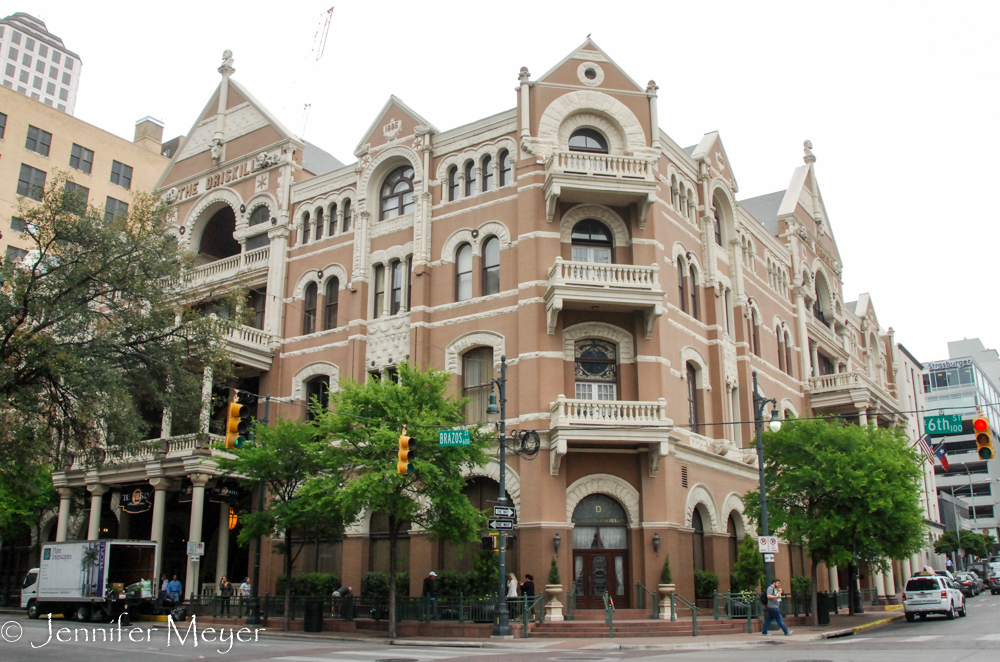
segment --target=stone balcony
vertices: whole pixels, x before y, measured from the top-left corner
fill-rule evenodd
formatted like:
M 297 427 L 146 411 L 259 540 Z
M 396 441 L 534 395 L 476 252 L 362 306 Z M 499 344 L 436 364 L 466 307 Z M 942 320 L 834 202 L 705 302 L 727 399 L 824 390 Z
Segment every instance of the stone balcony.
M 550 427 L 549 431 L 551 468 L 556 474 L 562 458 L 568 451 L 570 442 L 578 442 L 582 445 L 619 447 L 651 445 L 650 453 L 664 455 L 673 421 L 666 416 L 666 401 L 662 398 L 655 401 L 618 401 L 569 399 L 560 394 L 556 401 L 550 404 Z
M 644 313 L 644 327 L 646 338 L 651 338 L 656 319 L 662 315 L 664 294 L 658 281 L 659 265 L 644 266 L 640 265 L 604 264 L 564 261 L 558 256 L 548 275 L 548 288 L 544 297 L 547 316 L 547 329 L 549 334 L 555 333 L 559 312 L 564 309 L 598 310 L 629 313 L 638 309 Z
M 825 414 L 841 414 L 856 415 L 863 410 L 873 410 L 879 418 L 879 424 L 893 425 L 902 422 L 905 417 L 897 412 L 897 401 L 886 389 L 878 384 L 862 371 L 829 374 L 809 378 L 808 383 L 810 398 L 810 405 L 815 412 Z
M 549 222 L 553 222 L 557 201 L 580 203 L 593 203 L 627 207 L 631 202 L 638 205 L 638 222 L 640 227 L 645 227 L 648 210 L 655 201 L 657 184 L 654 172 L 655 161 L 648 157 L 641 157 L 557 150 L 551 153 L 545 163 L 546 178 L 543 191 L 546 199 L 546 217 Z
M 270 250 L 269 245 L 260 248 L 204 264 L 193 269 L 182 276 L 169 282 L 169 287 L 179 290 L 192 290 L 207 289 L 220 284 L 236 280 L 247 281 L 259 280 L 267 275 Z
M 220 435 L 196 433 L 142 441 L 128 450 L 101 451 L 96 449 L 85 457 L 75 457 L 70 467 L 62 472 L 58 472 L 59 487 L 77 487 L 88 483 L 125 484 L 144 481 L 152 477 L 182 477 L 194 472 L 215 473 L 215 463 L 210 459 L 223 453 L 210 447 L 224 440 Z
M 227 350 L 234 362 L 254 368 L 265 371 L 270 369 L 274 356 L 271 345 L 273 339 L 271 335 L 261 330 L 245 325 L 241 325 L 231 332 L 227 340 Z

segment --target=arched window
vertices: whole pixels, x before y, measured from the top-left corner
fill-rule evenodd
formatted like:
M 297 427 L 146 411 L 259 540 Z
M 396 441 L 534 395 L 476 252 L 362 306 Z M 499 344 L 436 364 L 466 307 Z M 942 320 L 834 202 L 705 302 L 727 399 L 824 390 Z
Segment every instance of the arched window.
M 500 242 L 496 235 L 487 239 L 483 246 L 482 289 L 483 296 L 500 292 L 500 269 L 499 262 Z
M 720 213 L 718 207 L 714 208 L 714 231 L 715 243 L 720 246 L 722 246 L 722 230 L 720 217 Z
M 775 334 L 777 342 L 778 356 L 778 365 L 780 370 L 787 373 L 785 366 L 785 359 L 784 336 L 779 325 L 775 330 Z
M 338 303 L 339 295 L 339 279 L 336 277 L 329 279 L 326 286 L 325 295 L 324 328 L 328 330 L 336 328 L 337 324 Z
M 725 288 L 723 300 L 726 329 L 727 334 L 732 335 L 732 319 L 733 313 L 731 299 L 731 288 Z
M 482 192 L 487 192 L 493 188 L 493 173 L 492 158 L 489 154 L 483 157 L 481 164 L 482 176 Z
M 512 165 L 509 151 L 505 150 L 501 151 L 499 156 L 500 166 L 500 175 L 499 186 L 505 186 L 511 183 L 512 171 Z
M 695 571 L 705 570 L 704 533 L 704 528 L 702 518 L 696 506 L 692 514 L 692 527 L 694 530 L 692 535 L 693 547 L 693 567 Z
M 316 329 L 317 299 L 317 286 L 315 282 L 311 282 L 306 287 L 304 293 L 303 320 L 303 335 L 314 333 Z
M 785 355 L 785 371 L 789 376 L 793 376 L 792 351 L 792 344 L 790 334 L 786 331 L 784 335 Z
M 682 261 L 678 258 L 677 263 L 678 291 L 679 295 L 680 308 L 682 312 L 687 312 L 688 308 L 687 301 L 687 294 L 685 286 L 686 280 L 686 270 Z
M 309 242 L 310 238 L 311 218 L 310 215 L 307 211 L 303 217 L 302 228 L 302 239 L 301 244 L 306 244 Z
M 689 269 L 689 285 L 691 305 L 690 315 L 696 319 L 699 319 L 698 294 L 698 289 L 695 269 L 693 265 Z
M 456 301 L 462 301 L 472 298 L 472 248 L 470 244 L 465 243 L 458 248 L 456 254 Z
M 414 179 L 414 169 L 407 164 L 392 171 L 383 183 L 380 202 L 380 220 L 385 220 L 412 213 L 415 207 L 413 177 Z
M 452 166 L 448 171 L 448 200 L 453 201 L 457 199 L 459 186 L 457 178 L 457 174 L 458 170 L 457 166 Z
M 572 261 L 577 262 L 586 262 L 602 264 L 610 264 L 612 260 L 612 251 L 613 245 L 612 234 L 609 228 L 599 221 L 592 219 L 585 219 L 575 224 L 571 233 L 572 249 Z
M 475 166 L 473 161 L 468 161 L 465 165 L 464 173 L 465 179 L 465 197 L 469 197 L 475 195 L 476 191 L 476 185 Z
M 381 316 L 384 303 L 385 289 L 385 269 L 384 265 L 377 265 L 374 271 L 374 284 L 373 319 L 377 319 Z
M 759 325 L 759 319 L 755 310 L 751 310 L 751 316 L 750 320 L 751 326 L 751 343 L 753 354 L 759 356 L 760 352 L 759 336 L 760 332 Z
M 737 535 L 737 528 L 733 514 L 730 514 L 727 524 L 729 562 L 730 572 L 732 572 L 738 559 L 739 546 L 740 542 Z
M 352 215 L 352 211 L 351 200 L 344 200 L 343 207 L 343 232 L 348 232 L 351 228 Z
M 582 400 L 608 400 L 612 401 L 617 399 L 617 346 L 609 341 L 597 339 L 585 339 L 575 343 L 575 398 Z
M 673 207 L 677 208 L 678 190 L 678 186 L 676 176 L 671 176 L 670 191 L 670 203 Z
M 568 146 L 570 151 L 601 153 L 607 154 L 609 152 L 607 139 L 600 133 L 594 129 L 582 128 L 573 132 L 569 140 Z
M 470 398 L 465 407 L 465 420 L 467 424 L 483 423 L 487 421 L 486 409 L 489 395 L 492 389 L 493 353 L 493 347 L 479 347 L 468 351 L 462 356 L 463 366 L 463 398 Z
M 329 376 L 316 376 L 306 383 L 306 397 L 309 408 L 307 411 L 307 420 L 312 421 L 316 417 L 314 411 L 314 405 L 318 405 L 320 411 L 326 411 L 329 407 L 329 389 L 330 391 Z
M 320 207 L 315 210 L 316 222 L 316 229 L 315 238 L 317 242 L 322 239 L 325 222 L 323 217 L 324 211 L 322 207 Z
M 697 432 L 700 424 L 700 413 L 697 389 L 697 370 L 693 363 L 689 362 L 686 365 L 686 374 L 689 416 L 689 427 L 692 432 Z
M 269 208 L 265 205 L 260 205 L 253 210 L 249 219 L 248 224 L 250 226 L 255 226 L 267 222 L 269 219 Z
M 391 263 L 390 267 L 391 271 L 390 302 L 390 315 L 394 315 L 400 312 L 402 304 L 403 265 L 402 261 L 397 260 Z
M 336 203 L 332 203 L 329 210 L 328 232 L 328 236 L 332 237 L 336 234 L 337 226 L 337 207 Z

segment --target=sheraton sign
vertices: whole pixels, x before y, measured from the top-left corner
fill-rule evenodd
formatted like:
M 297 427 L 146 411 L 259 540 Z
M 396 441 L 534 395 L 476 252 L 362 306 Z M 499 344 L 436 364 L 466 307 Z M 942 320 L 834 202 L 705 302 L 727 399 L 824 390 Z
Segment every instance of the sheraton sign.
M 220 186 L 240 181 L 254 175 L 254 162 L 251 158 L 243 162 L 177 188 L 177 201 L 179 202 Z

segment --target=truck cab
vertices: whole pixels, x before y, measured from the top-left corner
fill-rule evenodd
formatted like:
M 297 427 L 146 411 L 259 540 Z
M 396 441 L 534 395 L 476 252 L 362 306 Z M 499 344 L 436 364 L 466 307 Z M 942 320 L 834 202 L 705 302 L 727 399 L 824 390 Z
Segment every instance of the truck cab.
M 33 568 L 28 571 L 23 581 L 21 591 L 21 608 L 26 609 L 30 618 L 37 618 L 39 614 L 39 609 L 37 605 L 37 593 L 39 572 L 39 568 Z

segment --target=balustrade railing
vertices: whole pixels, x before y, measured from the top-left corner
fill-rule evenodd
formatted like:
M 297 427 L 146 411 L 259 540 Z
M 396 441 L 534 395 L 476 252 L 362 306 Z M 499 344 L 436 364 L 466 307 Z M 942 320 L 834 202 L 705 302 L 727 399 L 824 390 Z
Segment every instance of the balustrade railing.
M 568 399 L 561 395 L 550 406 L 550 416 L 552 426 L 580 424 L 602 424 L 646 426 L 651 425 L 666 425 L 668 421 L 666 414 L 666 401 L 662 398 L 656 401 L 613 401 Z
M 239 326 L 230 332 L 230 338 L 248 344 L 266 348 L 268 347 L 271 340 L 271 335 L 259 329 L 244 325 Z
M 178 279 L 171 282 L 171 286 L 184 286 L 233 276 L 242 271 L 257 268 L 266 267 L 269 257 L 269 245 L 261 248 L 235 255 L 197 267 L 184 274 Z
M 603 177 L 627 179 L 652 179 L 652 161 L 645 158 L 620 155 L 600 154 L 559 150 L 553 152 L 546 163 L 546 170 Z
M 606 264 L 571 261 L 565 261 L 558 256 L 548 275 L 551 284 L 578 284 L 612 288 L 623 288 L 655 290 L 659 289 L 658 277 L 659 265 L 649 265 Z

